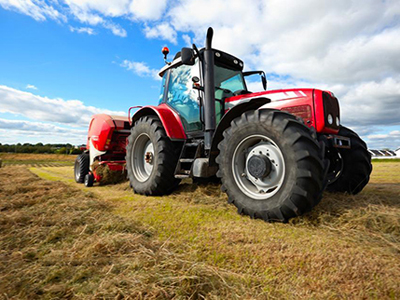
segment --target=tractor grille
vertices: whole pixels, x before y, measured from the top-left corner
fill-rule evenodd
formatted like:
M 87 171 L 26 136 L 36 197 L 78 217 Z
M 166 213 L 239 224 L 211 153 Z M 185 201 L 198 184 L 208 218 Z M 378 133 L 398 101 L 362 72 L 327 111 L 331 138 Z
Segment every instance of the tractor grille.
M 327 92 L 323 92 L 323 99 L 324 111 L 325 127 L 327 127 L 333 129 L 339 129 L 339 125 L 337 124 L 336 119 L 338 117 L 340 121 L 340 115 L 339 104 L 337 98 L 333 97 L 328 93 Z M 328 118 L 329 114 L 331 115 L 333 119 L 333 123 L 329 125 Z

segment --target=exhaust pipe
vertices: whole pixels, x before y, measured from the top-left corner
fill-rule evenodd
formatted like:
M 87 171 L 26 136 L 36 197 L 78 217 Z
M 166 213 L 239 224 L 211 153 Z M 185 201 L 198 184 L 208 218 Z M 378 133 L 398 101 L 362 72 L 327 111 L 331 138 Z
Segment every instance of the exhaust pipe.
M 204 111 L 205 133 L 204 137 L 205 145 L 205 150 L 211 150 L 211 144 L 216 125 L 215 112 L 215 98 L 214 75 L 214 57 L 212 47 L 213 29 L 209 26 L 207 33 L 206 41 L 206 45 L 204 53 L 204 75 L 205 79 L 204 86 Z

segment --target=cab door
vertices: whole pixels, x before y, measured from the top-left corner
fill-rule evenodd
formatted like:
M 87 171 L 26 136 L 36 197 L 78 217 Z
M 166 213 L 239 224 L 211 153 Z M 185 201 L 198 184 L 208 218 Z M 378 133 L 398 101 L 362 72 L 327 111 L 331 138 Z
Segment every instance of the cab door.
M 200 116 L 200 110 L 199 91 L 194 89 L 193 88 L 193 83 L 192 78 L 195 76 L 200 78 L 198 58 L 193 66 L 183 65 L 170 69 L 167 78 L 168 83 L 166 86 L 166 92 L 164 95 L 166 103 L 176 111 L 179 115 L 186 132 L 201 131 L 203 128 Z

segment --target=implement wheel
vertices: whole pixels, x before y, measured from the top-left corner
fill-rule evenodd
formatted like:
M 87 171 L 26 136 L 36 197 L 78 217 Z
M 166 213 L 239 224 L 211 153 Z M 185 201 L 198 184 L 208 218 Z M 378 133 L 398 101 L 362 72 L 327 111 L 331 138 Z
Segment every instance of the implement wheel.
M 279 111 L 271 110 L 257 110 L 247 112 L 232 122 L 230 127 L 224 133 L 224 138 L 218 146 L 220 153 L 217 159 L 219 166 L 218 176 L 222 178 L 222 188 L 228 195 L 229 201 L 237 207 L 239 213 L 248 215 L 253 218 L 260 218 L 266 221 L 276 221 L 287 222 L 287 220 L 310 210 L 320 201 L 322 194 L 323 169 L 321 149 L 308 127 L 296 120 L 293 115 Z
M 84 183 L 85 176 L 89 173 L 89 154 L 87 153 L 83 153 L 79 155 L 78 155 L 75 161 L 74 168 L 74 173 L 75 181 L 78 183 Z

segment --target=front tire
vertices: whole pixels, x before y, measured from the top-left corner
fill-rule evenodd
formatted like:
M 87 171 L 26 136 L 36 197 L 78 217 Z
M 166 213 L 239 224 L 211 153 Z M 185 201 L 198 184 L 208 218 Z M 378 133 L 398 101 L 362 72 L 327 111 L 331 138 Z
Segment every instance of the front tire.
M 334 192 L 354 194 L 359 194 L 369 181 L 371 172 L 372 172 L 371 156 L 367 149 L 367 145 L 354 131 L 342 126 L 339 131 L 338 135 L 350 138 L 351 149 L 337 149 L 341 160 L 336 160 L 336 163 L 341 164 L 341 171 L 339 176 L 330 184 L 328 184 L 327 191 Z
M 74 168 L 74 173 L 75 181 L 78 183 L 84 183 L 85 176 L 89 173 L 89 154 L 87 153 L 83 153 L 79 155 L 78 155 L 75 161 Z
M 228 201 L 237 207 L 239 213 L 248 215 L 253 218 L 260 218 L 266 221 L 277 221 L 286 222 L 291 218 L 311 210 L 320 200 L 322 195 L 323 169 L 321 149 L 308 127 L 298 121 L 293 115 L 279 111 L 271 110 L 258 110 L 246 112 L 240 117 L 233 120 L 230 127 L 224 131 L 224 138 L 218 146 L 220 153 L 217 159 L 219 166 L 218 176 L 222 178 L 222 188 L 228 195 Z
M 179 184 L 180 180 L 174 177 L 175 170 L 179 156 L 179 151 L 166 134 L 161 122 L 155 116 L 146 116 L 139 119 L 132 128 L 128 141 L 126 156 L 127 170 L 130 183 L 136 193 L 146 195 L 163 195 L 169 193 Z

